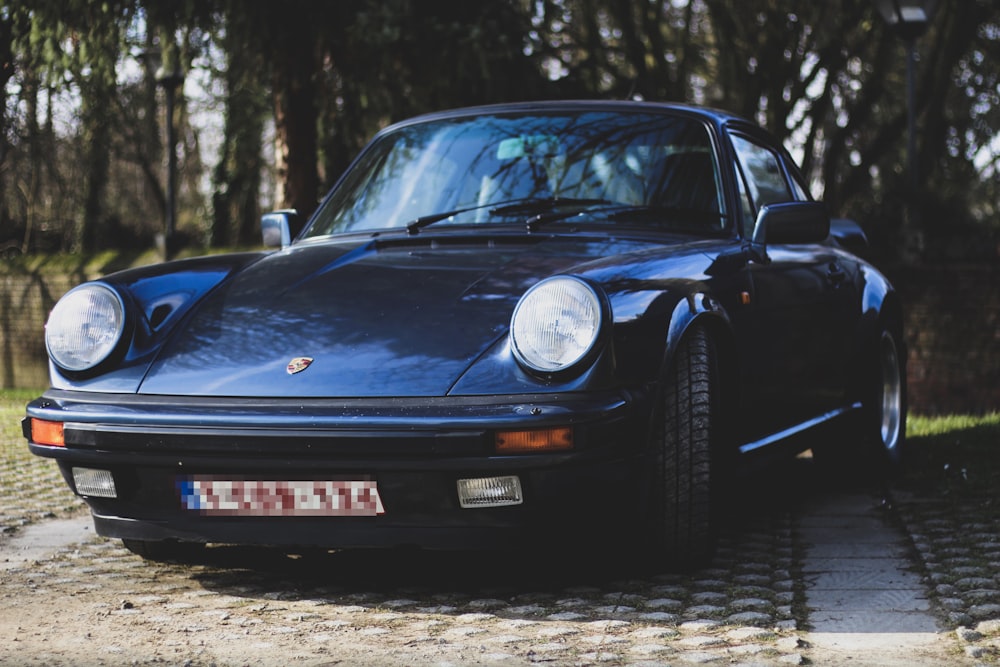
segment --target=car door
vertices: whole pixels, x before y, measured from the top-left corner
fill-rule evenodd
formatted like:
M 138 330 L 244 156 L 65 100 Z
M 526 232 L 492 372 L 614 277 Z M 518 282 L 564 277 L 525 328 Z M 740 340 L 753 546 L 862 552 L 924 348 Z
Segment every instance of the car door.
M 750 263 L 751 288 L 749 303 L 739 311 L 737 327 L 743 350 L 743 405 L 752 437 L 761 437 L 817 417 L 840 406 L 846 394 L 847 351 L 855 304 L 854 265 L 832 247 L 822 244 L 767 244 L 768 261 Z M 743 213 L 744 237 L 750 239 L 757 212 L 766 204 L 809 199 L 783 154 L 750 134 L 733 134 L 732 138 Z

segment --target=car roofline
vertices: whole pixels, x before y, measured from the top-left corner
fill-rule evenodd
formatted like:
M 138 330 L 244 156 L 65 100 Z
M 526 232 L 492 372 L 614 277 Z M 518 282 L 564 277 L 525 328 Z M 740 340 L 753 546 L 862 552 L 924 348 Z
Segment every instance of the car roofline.
M 377 134 L 382 134 L 399 128 L 431 121 L 470 117 L 489 114 L 510 114 L 532 112 L 591 111 L 640 112 L 658 113 L 672 112 L 720 125 L 733 121 L 751 122 L 746 119 L 730 112 L 712 108 L 679 103 L 626 100 L 598 100 L 576 99 L 574 100 L 546 100 L 491 104 L 453 108 L 419 115 L 388 126 Z

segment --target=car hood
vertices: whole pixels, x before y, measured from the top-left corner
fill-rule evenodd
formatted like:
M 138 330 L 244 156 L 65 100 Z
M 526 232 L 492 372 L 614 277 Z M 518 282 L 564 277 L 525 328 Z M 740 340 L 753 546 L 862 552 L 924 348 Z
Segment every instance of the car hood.
M 445 396 L 471 364 L 506 334 L 514 305 L 527 288 L 548 275 L 570 271 L 596 259 L 635 251 L 649 244 L 604 239 L 517 240 L 428 240 L 373 241 L 363 244 L 327 243 L 299 244 L 246 267 L 208 296 L 171 335 L 141 384 L 140 393 L 168 395 L 310 397 Z

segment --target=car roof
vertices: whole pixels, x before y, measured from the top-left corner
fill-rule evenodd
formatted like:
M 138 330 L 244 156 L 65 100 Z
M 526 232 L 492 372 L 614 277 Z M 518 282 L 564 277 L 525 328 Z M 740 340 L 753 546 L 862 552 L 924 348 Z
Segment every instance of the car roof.
M 677 103 L 624 100 L 544 100 L 482 105 L 457 108 L 428 113 L 413 117 L 390 126 L 392 128 L 434 120 L 476 116 L 490 114 L 504 114 L 534 112 L 574 111 L 641 112 L 661 113 L 667 111 L 695 117 L 721 126 L 733 122 L 753 126 L 745 118 L 726 111 L 708 107 Z

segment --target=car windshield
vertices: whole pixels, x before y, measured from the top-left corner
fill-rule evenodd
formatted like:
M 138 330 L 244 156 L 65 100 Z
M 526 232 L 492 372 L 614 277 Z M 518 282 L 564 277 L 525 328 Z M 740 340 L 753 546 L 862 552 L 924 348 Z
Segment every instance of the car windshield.
M 352 232 L 407 228 L 412 232 L 426 226 L 517 222 L 545 214 L 553 221 L 593 222 L 615 220 L 617 224 L 654 225 L 716 234 L 726 229 L 717 165 L 708 128 L 699 121 L 680 115 L 592 111 L 559 113 L 482 115 L 441 119 L 402 126 L 378 137 L 365 151 L 317 215 L 306 237 Z M 645 215 L 609 215 L 618 208 L 647 211 Z

